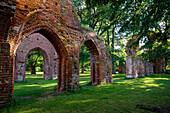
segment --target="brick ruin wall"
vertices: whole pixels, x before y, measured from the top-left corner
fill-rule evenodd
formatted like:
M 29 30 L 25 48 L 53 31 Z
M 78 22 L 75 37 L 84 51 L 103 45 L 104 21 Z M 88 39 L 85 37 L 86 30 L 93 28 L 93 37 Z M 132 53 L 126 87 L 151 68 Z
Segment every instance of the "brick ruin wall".
M 147 61 L 144 61 L 142 58 L 138 57 L 131 56 L 127 56 L 126 59 L 126 78 L 134 78 L 147 76 L 155 74 L 154 73 L 153 68 L 153 64 Z
M 129 47 L 133 42 L 134 41 L 136 40 L 136 37 L 133 37 L 133 38 L 129 40 L 126 46 L 126 52 L 128 56 L 126 58 L 126 78 L 134 78 L 147 76 L 155 74 L 154 73 L 153 68 L 153 64 L 147 61 L 145 61 L 141 58 L 140 57 L 136 57 L 137 49 L 140 47 L 138 46 L 134 47 L 130 49 Z
M 32 34 L 21 42 L 18 47 L 15 54 L 14 65 L 14 81 L 24 81 L 25 79 L 26 66 L 27 58 L 28 56 L 31 52 L 36 50 L 36 51 L 40 52 L 43 57 L 44 63 L 43 71 L 44 73 L 44 78 L 45 80 L 52 79 L 56 79 L 57 77 L 57 71 L 58 63 L 57 58 L 57 53 L 54 48 L 52 44 L 42 35 L 38 33 L 33 33 L 35 34 Z
M 3 107 L 4 104 L 13 92 L 13 81 L 12 70 L 13 72 L 12 64 L 12 60 L 10 56 L 10 46 L 8 42 L 7 41 L 8 31 L 11 24 L 11 20 L 14 15 L 15 9 L 15 2 L 11 0 L 8 0 L 4 1 L 0 1 L 0 108 Z
M 112 65 L 110 57 L 103 40 L 99 39 L 95 33 L 86 29 L 82 28 L 79 22 L 75 12 L 72 4 L 72 0 L 15 0 L 4 0 L 0 2 L 0 23 L 0 59 L 0 106 L 4 105 L 4 104 L 13 92 L 14 82 L 14 73 L 13 62 L 15 58 L 15 54 L 20 43 L 27 37 L 34 33 L 39 33 L 48 39 L 54 47 L 57 53 L 58 57 L 58 83 L 57 87 L 60 92 L 66 90 L 66 87 L 70 89 L 79 89 L 79 52 L 82 44 L 84 43 L 88 48 L 90 53 L 91 59 L 91 74 L 92 84 L 97 84 L 112 83 L 112 75 L 111 77 L 112 69 Z

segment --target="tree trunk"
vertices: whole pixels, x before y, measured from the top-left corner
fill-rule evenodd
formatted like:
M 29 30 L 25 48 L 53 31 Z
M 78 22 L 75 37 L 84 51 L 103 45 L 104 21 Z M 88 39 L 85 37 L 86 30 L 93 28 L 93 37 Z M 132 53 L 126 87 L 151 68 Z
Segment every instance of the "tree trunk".
M 81 73 L 84 73 L 84 64 L 81 65 L 82 67 Z
M 107 41 L 108 47 L 110 45 L 110 41 L 109 38 L 110 38 L 109 34 L 109 30 L 107 30 Z
M 43 66 L 44 65 L 40 64 L 40 71 L 43 72 Z
M 30 66 L 31 74 L 36 74 L 36 67 L 35 66 L 31 64 Z
M 111 56 L 112 54 L 112 74 L 116 74 L 114 63 L 113 57 L 114 49 L 114 36 L 115 28 L 113 26 L 112 35 L 112 47 L 111 52 L 112 50 L 111 54 L 112 52 Z

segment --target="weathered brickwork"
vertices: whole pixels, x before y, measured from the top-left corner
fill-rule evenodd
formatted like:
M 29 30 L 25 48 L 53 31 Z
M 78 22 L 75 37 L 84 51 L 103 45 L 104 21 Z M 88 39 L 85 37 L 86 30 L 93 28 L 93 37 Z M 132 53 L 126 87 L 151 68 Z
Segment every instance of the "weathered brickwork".
M 29 54 L 33 51 L 38 51 L 42 54 L 44 61 L 44 68 L 43 66 L 44 78 L 45 80 L 50 79 L 56 79 L 57 77 L 57 69 L 58 65 L 57 58 L 57 54 L 52 44 L 42 35 L 38 33 L 33 33 L 35 34 L 32 34 L 21 42 L 17 49 L 15 54 L 14 69 L 14 80 L 17 81 L 24 81 L 25 79 L 25 74 L 27 58 Z
M 149 63 L 149 75 L 154 75 L 154 71 L 153 64 L 151 63 Z
M 136 55 L 138 47 L 134 47 L 131 49 L 129 49 L 129 47 L 133 42 L 135 40 L 135 36 L 133 39 L 129 40 L 129 42 L 127 44 L 126 48 L 126 52 L 128 56 L 126 58 L 126 78 L 134 78 L 147 76 L 152 75 L 154 74 L 153 69 L 153 64 L 149 63 L 151 62 L 145 61 L 141 58 L 140 57 L 136 57 Z
M 2 106 L 3 107 L 4 104 L 10 96 L 11 93 L 13 93 L 13 84 L 12 67 L 12 58 L 10 56 L 10 46 L 8 42 L 7 41 L 7 37 L 9 28 L 11 24 L 11 20 L 14 15 L 15 7 L 15 2 L 12 0 L 3 0 L 1 1 L 0 2 L 0 110 Z
M 136 67 L 136 61 L 134 56 L 127 56 L 126 59 L 126 78 L 137 78 L 138 77 Z
M 140 77 L 144 77 L 145 75 L 145 65 L 143 59 L 139 57 L 137 57 L 135 58 L 136 62 L 136 66 L 137 76 Z
M 10 8 L 14 11 L 15 8 L 15 13 L 13 19 L 11 15 L 7 16 L 7 12 L 11 12 L 9 13 L 13 15 L 12 11 L 6 11 L 6 9 L 1 8 L 4 13 L 0 14 L 2 22 L 2 18 L 6 18 L 5 19 L 4 25 L 0 24 L 0 31 L 6 34 L 1 36 L 2 44 L 4 45 L 0 47 L 5 49 L 0 53 L 1 62 L 0 66 L 4 68 L 0 69 L 2 71 L 0 77 L 0 97 L 1 95 L 0 103 L 4 103 L 9 97 L 9 95 L 13 93 L 13 82 L 14 82 L 12 74 L 15 71 L 12 71 L 13 65 L 12 66 L 13 59 L 17 51 L 18 46 L 23 40 L 29 36 L 34 33 L 39 33 L 49 40 L 55 49 L 57 53 L 58 61 L 58 83 L 57 87 L 60 92 L 66 90 L 66 87 L 70 89 L 79 89 L 79 52 L 82 44 L 84 43 L 88 48 L 90 52 L 91 60 L 91 79 L 93 85 L 98 84 L 112 83 L 112 75 L 111 77 L 112 69 L 112 63 L 110 57 L 103 40 L 99 39 L 95 33 L 91 31 L 82 28 L 79 22 L 75 12 L 72 4 L 72 0 L 16 0 L 16 7 L 17 8 L 13 7 L 13 2 L 9 0 L 6 0 L 6 2 Z M 3 1 L 0 1 L 0 6 L 4 6 Z M 9 25 L 12 19 L 12 26 Z M 9 32 L 7 28 L 10 26 Z M 8 33 L 8 40 L 7 37 L 7 31 Z M 3 29 L 7 27 L 6 30 Z
M 134 78 L 147 76 L 152 75 L 154 74 L 153 69 L 153 64 L 147 61 L 144 61 L 142 58 L 138 57 L 131 56 L 127 56 L 126 59 L 126 78 Z

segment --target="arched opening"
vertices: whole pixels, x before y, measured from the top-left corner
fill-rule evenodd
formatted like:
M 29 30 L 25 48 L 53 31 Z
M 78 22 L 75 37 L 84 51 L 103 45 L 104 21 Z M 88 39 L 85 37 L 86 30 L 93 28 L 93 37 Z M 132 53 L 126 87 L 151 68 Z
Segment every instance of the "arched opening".
M 84 45 L 86 44 L 82 44 L 79 54 L 79 71 L 80 69 L 79 82 L 80 86 L 92 85 L 91 84 L 91 75 L 90 72 L 91 74 L 90 61 L 90 54 L 88 48 Z
M 42 79 L 46 80 L 49 73 L 47 72 L 49 72 L 48 69 L 48 63 L 49 65 L 47 53 L 42 49 L 38 47 L 39 48 L 35 48 L 29 51 L 26 56 L 25 63 L 25 73 L 26 71 L 25 75 L 31 75 L 27 77 L 28 76 L 24 76 L 24 80 L 26 80 L 28 78 L 30 79 L 35 78 Z M 31 77 L 34 76 L 35 76 L 36 74 L 36 77 Z
M 66 49 L 61 41 L 60 37 L 56 34 L 53 30 L 46 27 L 41 27 L 39 30 L 39 28 L 35 31 L 33 32 L 39 33 L 41 34 L 49 40 L 54 47 L 57 53 L 57 57 L 58 57 L 56 61 L 57 63 L 58 61 L 58 71 L 57 75 L 58 73 L 57 86 L 57 90 L 60 92 L 64 91 L 65 89 L 66 91 L 66 86 L 70 85 L 68 84 L 69 78 L 66 74 L 69 74 L 65 72 L 69 71 L 66 69 L 68 64 L 68 53 Z M 67 80 L 66 78 L 67 76 Z
M 86 40 L 82 46 L 84 48 L 85 52 L 85 53 L 84 55 L 87 55 L 87 56 L 83 56 L 83 55 L 81 56 L 82 52 L 81 54 L 81 52 L 83 49 L 81 48 L 79 55 L 79 59 L 82 59 L 82 62 L 87 60 L 87 64 L 88 64 L 88 60 L 91 60 L 89 61 L 90 73 L 91 73 L 90 76 L 91 80 L 90 84 L 87 85 L 96 85 L 100 83 L 99 68 L 99 53 L 97 48 L 95 44 L 92 40 L 87 40 L 87 42 Z M 86 51 L 86 47 L 87 49 L 88 50 L 90 55 L 90 59 L 88 59 L 88 56 L 88 52 Z M 81 75 L 80 74 L 79 80 L 81 81 L 82 77 L 81 79 Z M 82 65 L 81 61 L 79 60 L 80 65 Z M 82 69 L 81 67 L 80 69 Z M 88 80 L 88 77 L 87 78 Z
M 58 56 L 52 60 L 55 64 L 55 68 L 53 72 L 54 72 L 53 77 L 53 78 L 57 78 L 57 81 L 54 81 L 57 83 L 56 87 L 57 85 L 57 90 L 60 92 L 64 91 L 65 89 L 66 91 L 66 85 L 70 85 L 68 84 L 69 78 L 67 79 L 65 78 L 70 76 L 66 76 L 69 67 L 67 66 L 68 64 L 68 55 L 67 51 L 62 42 L 60 38 L 55 31 L 54 31 L 48 27 L 43 27 L 45 26 L 41 27 L 40 27 L 29 30 L 31 31 L 26 31 L 22 33 L 22 35 L 18 40 L 18 42 L 21 42 L 22 41 L 28 37 L 33 34 L 37 34 L 37 33 L 41 35 L 47 39 L 48 39 L 48 40 L 53 46 L 55 50 L 56 54 L 52 52 L 50 52 L 56 55 L 54 56 Z M 57 73 L 56 74 L 55 70 L 56 68 L 57 69 Z M 48 46 L 44 46 L 47 48 L 48 48 Z M 15 58 L 14 61 L 15 63 Z M 23 69 L 23 66 L 22 67 Z M 15 69 L 14 70 L 15 72 Z
M 51 79 L 56 79 L 57 77 L 57 64 L 58 66 L 57 59 L 57 54 L 55 49 L 51 43 L 42 35 L 38 33 L 34 33 L 30 35 L 21 42 L 16 51 L 14 65 L 15 74 L 14 72 L 15 80 L 16 81 L 24 81 L 25 79 L 25 71 L 28 70 L 32 71 L 32 74 L 37 74 L 35 73 L 36 69 L 35 66 L 38 66 L 40 71 L 40 69 L 43 70 L 44 74 L 44 77 L 42 77 L 46 80 Z M 29 69 L 28 66 L 26 68 L 26 64 L 29 65 Z
M 18 62 L 23 63 L 24 63 L 29 56 L 31 52 L 36 51 L 37 51 L 42 54 L 44 62 L 44 66 L 43 70 L 44 74 L 44 79 L 46 79 L 48 80 L 43 82 L 44 85 L 45 83 L 45 86 L 41 86 L 41 83 L 39 82 L 34 82 L 27 84 L 25 88 L 27 93 L 24 93 L 24 92 L 20 90 L 20 88 L 21 83 L 15 83 L 14 88 L 14 95 L 20 96 L 24 96 L 26 94 L 27 96 L 37 94 L 41 94 L 45 91 L 52 91 L 57 90 L 61 93 L 64 89 L 65 91 L 66 81 L 66 64 L 68 59 L 66 59 L 67 55 L 66 49 L 64 47 L 58 35 L 50 29 L 46 27 L 42 27 L 44 28 L 38 28 L 33 31 L 25 33 L 27 34 L 25 35 L 23 35 L 22 41 L 26 39 L 29 39 L 30 36 L 35 35 L 40 35 L 44 37 L 48 40 L 53 47 L 55 51 L 55 52 L 50 50 L 50 51 L 47 52 L 46 48 L 50 48 L 49 45 L 50 44 L 44 45 L 42 44 L 44 46 L 38 47 L 40 46 L 42 42 L 41 40 L 39 44 L 36 45 L 38 46 L 34 48 L 27 52 L 26 59 L 23 59 Z M 52 57 L 48 54 L 52 54 L 56 57 L 51 58 L 54 60 L 50 61 L 48 60 Z M 31 48 L 32 47 L 35 40 L 32 40 L 32 41 L 30 44 Z M 54 67 L 54 69 L 51 69 L 53 73 L 49 73 L 48 69 L 49 70 L 52 67 Z M 26 65 L 22 65 L 23 70 L 26 69 Z M 53 77 L 52 78 L 53 79 L 57 78 L 57 80 L 49 80 L 48 79 L 52 79 L 49 77 Z M 54 62 L 53 63 L 52 65 L 48 65 L 52 63 L 50 62 Z M 20 53 L 22 54 L 22 50 Z M 21 73 L 24 71 L 20 71 Z M 38 40 L 37 37 L 36 40 Z M 20 45 L 22 43 L 21 41 Z M 57 69 L 57 73 L 56 71 Z M 18 85 L 19 87 L 17 87 Z M 14 70 L 15 72 L 15 69 Z

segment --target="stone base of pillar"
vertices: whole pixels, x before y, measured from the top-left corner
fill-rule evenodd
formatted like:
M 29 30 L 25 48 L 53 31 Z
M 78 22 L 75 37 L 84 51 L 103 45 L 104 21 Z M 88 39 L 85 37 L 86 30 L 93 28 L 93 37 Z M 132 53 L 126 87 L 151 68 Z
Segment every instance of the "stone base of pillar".
M 137 76 L 135 75 L 131 75 L 133 74 L 129 75 L 126 74 L 126 78 L 137 78 Z

